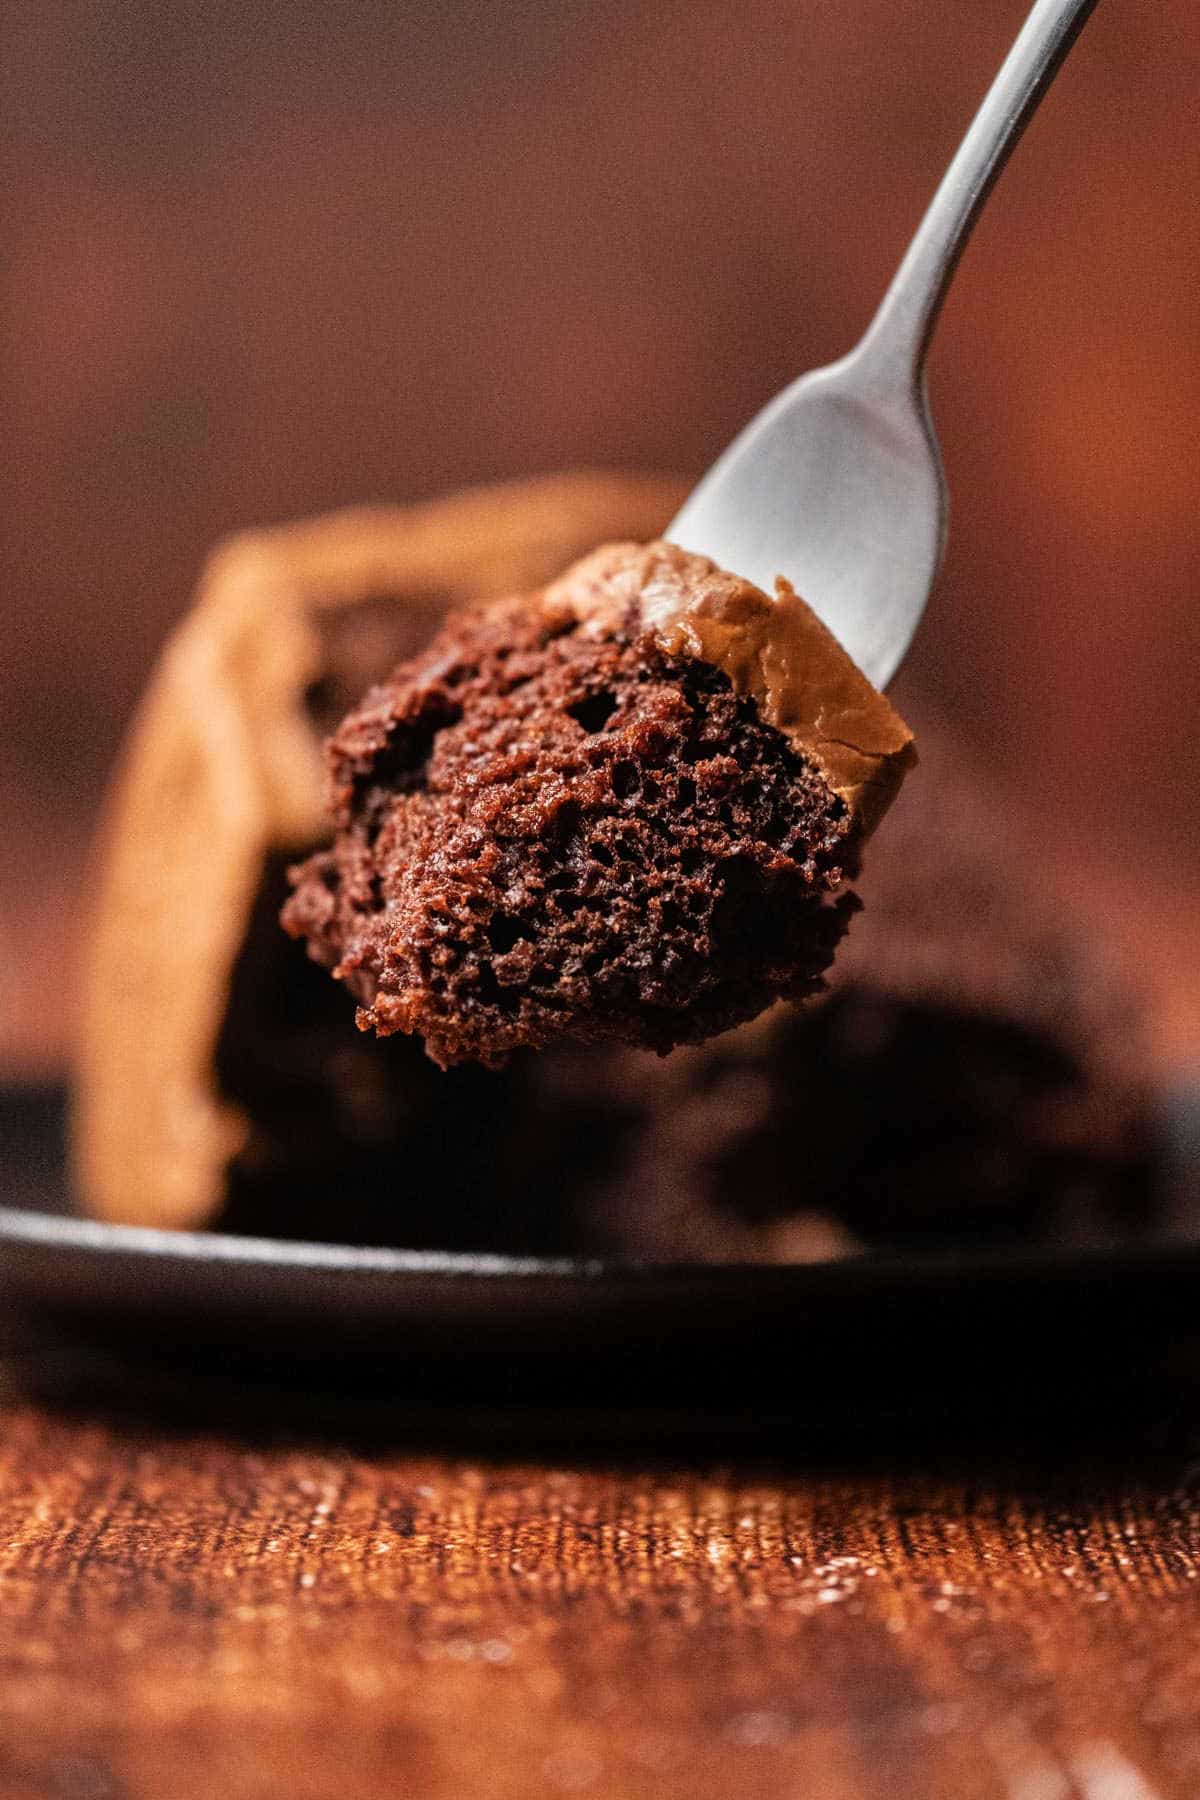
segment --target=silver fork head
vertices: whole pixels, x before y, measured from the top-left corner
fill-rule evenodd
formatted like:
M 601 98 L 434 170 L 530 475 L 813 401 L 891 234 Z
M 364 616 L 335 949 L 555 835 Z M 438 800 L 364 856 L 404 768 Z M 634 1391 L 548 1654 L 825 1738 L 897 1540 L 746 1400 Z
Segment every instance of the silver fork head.
M 923 360 L 937 313 L 964 243 L 994 180 L 1097 0 L 1036 0 L 928 208 L 866 336 L 850 357 L 801 379 L 765 408 L 715 464 L 668 530 L 667 537 L 771 591 L 777 575 L 786 576 L 877 686 L 883 686 L 895 672 L 919 622 L 940 562 L 946 524 L 946 489 L 924 389 Z
M 664 535 L 772 592 L 778 575 L 787 578 L 878 688 L 894 675 L 922 616 L 939 565 L 945 538 L 947 498 L 940 457 L 921 383 L 908 383 L 865 345 L 844 360 L 807 375 L 780 394 L 727 449 L 690 497 Z

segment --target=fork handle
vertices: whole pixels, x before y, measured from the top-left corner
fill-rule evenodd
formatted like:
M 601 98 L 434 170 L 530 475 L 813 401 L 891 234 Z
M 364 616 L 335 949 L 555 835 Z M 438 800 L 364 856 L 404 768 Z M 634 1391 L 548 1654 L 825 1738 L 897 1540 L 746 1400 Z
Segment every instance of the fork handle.
M 1036 0 L 1023 26 L 941 182 L 861 344 L 863 359 L 902 375 L 913 387 L 920 384 L 925 356 L 939 310 L 965 243 L 995 181 L 1097 0 Z

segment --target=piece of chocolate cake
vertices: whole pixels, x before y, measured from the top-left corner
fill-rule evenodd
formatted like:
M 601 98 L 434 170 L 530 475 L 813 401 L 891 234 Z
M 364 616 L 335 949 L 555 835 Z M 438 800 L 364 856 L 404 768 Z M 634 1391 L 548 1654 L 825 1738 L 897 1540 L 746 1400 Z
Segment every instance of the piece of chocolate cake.
M 595 1254 L 673 1261 L 811 1261 L 874 1245 L 1105 1240 L 1151 1217 L 1152 1113 L 1131 978 L 1043 897 L 1037 864 L 1021 848 L 1022 797 L 1000 798 L 995 771 L 969 772 L 961 745 L 920 716 L 923 778 L 904 787 L 860 883 L 866 902 L 831 969 L 832 995 L 797 1010 L 784 1004 L 730 1033 L 664 1058 L 616 1044 L 561 1043 L 541 1052 L 517 1051 L 500 1072 L 468 1064 L 442 1074 L 412 1038 L 356 1032 L 351 999 L 277 926 L 288 859 L 322 842 L 320 739 L 368 684 L 422 644 L 448 608 L 546 580 L 574 554 L 615 531 L 653 533 L 677 506 L 683 489 L 668 480 L 582 476 L 505 486 L 423 506 L 343 514 L 243 539 L 217 557 L 197 605 L 168 646 L 146 697 L 109 812 L 85 984 L 74 1162 L 81 1202 L 116 1220 L 420 1247 Z
M 535 585 L 614 532 L 653 534 L 678 507 L 686 486 L 670 476 L 581 472 L 494 485 L 418 505 L 365 507 L 239 536 L 215 552 L 192 607 L 163 649 L 124 747 L 97 849 L 81 994 L 72 1139 L 74 1183 L 86 1210 L 120 1222 L 196 1228 L 224 1216 L 233 1200 L 246 1230 L 293 1226 L 316 1235 L 406 1239 L 422 1225 L 406 1177 L 448 1144 L 461 1153 L 462 1187 L 449 1177 L 441 1232 L 451 1232 L 474 1169 L 495 1163 L 487 1097 L 470 1078 L 441 1082 L 413 1043 L 379 1044 L 356 1033 L 347 999 L 277 927 L 285 866 L 326 839 L 320 741 L 364 687 L 425 642 L 449 609 Z
M 775 600 L 703 559 L 660 544 L 607 546 L 541 594 L 458 616 L 346 719 L 330 744 L 335 845 L 300 868 L 283 922 L 357 997 L 362 1028 L 419 1035 L 436 1062 L 499 1064 L 514 1049 L 569 1038 L 622 1040 L 662 1051 L 724 1031 L 785 995 L 799 1000 L 817 991 L 855 903 L 842 884 L 857 872 L 861 839 L 885 809 L 912 757 L 911 734 L 784 582 Z

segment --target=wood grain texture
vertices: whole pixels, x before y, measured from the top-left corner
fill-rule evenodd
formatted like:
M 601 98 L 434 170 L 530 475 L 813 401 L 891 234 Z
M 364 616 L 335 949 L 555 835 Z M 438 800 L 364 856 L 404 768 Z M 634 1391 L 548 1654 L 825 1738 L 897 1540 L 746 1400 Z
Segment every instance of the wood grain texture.
M 0 1418 L 0 1792 L 5 1800 L 349 1796 L 465 1800 L 589 1794 L 609 1800 L 876 1800 L 1172 1800 L 1200 1793 L 1200 1489 L 1184 1450 L 995 1448 L 985 1456 L 824 1457 L 810 1470 L 671 1452 L 555 1450 L 554 1459 L 300 1438 L 257 1427 L 226 1431 L 43 1407 L 12 1390 Z

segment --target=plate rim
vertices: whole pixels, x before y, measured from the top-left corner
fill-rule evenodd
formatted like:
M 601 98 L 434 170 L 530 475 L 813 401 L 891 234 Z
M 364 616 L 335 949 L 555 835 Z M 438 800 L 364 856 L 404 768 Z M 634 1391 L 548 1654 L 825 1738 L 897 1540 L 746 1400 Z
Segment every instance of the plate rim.
M 654 1261 L 595 1257 L 543 1256 L 345 1244 L 334 1241 L 294 1240 L 209 1231 L 186 1231 L 97 1220 L 74 1215 L 0 1206 L 0 1279 L 5 1249 L 58 1250 L 110 1258 L 128 1258 L 304 1273 L 475 1281 L 516 1280 L 538 1285 L 550 1281 L 694 1284 L 706 1282 L 725 1283 L 732 1277 L 765 1285 L 845 1282 L 890 1287 L 897 1279 L 962 1277 L 968 1279 L 1111 1273 L 1170 1264 L 1176 1274 L 1200 1262 L 1200 1240 L 1154 1238 L 1141 1243 L 1057 1246 L 1052 1244 L 969 1246 L 924 1250 L 871 1250 L 825 1261 L 786 1263 Z

